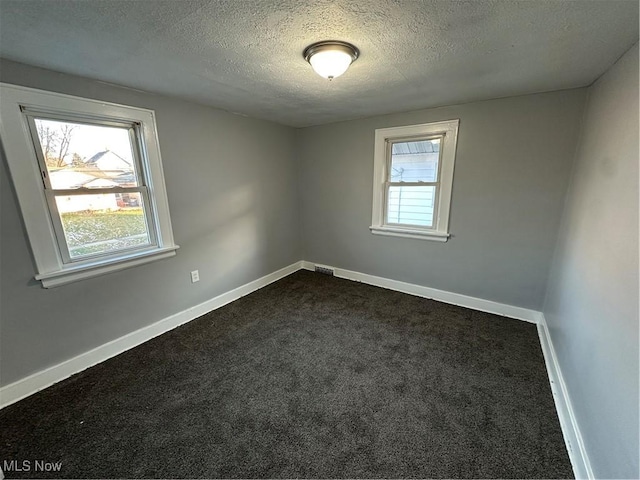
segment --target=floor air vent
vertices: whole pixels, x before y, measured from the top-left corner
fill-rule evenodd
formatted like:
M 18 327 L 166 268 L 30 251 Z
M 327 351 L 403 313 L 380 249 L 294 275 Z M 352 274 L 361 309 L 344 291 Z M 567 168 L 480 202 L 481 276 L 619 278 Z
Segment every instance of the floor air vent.
M 324 266 L 320 265 L 315 265 L 315 272 L 327 275 L 334 276 L 334 269 L 331 267 Z

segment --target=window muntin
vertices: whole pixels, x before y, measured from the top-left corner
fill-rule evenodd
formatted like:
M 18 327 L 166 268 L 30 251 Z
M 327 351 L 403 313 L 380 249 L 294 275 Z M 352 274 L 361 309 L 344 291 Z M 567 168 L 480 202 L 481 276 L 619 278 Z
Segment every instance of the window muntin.
M 459 119 L 425 124 L 377 129 L 375 133 L 373 197 L 371 233 L 381 235 L 408 237 L 446 242 L 449 237 L 449 216 Z
M 24 109 L 42 176 L 46 199 L 61 255 L 64 263 L 75 262 L 97 257 L 157 246 L 152 210 L 149 206 L 149 194 L 141 161 L 141 140 L 137 123 L 130 122 L 120 123 L 104 119 L 92 119 L 90 123 L 73 118 L 67 120 L 62 114 L 52 118 L 33 110 Z
M 437 212 L 437 197 L 439 186 L 440 147 L 442 136 L 421 139 L 397 141 L 389 141 L 388 161 L 385 202 L 385 224 L 416 226 L 423 228 L 433 228 L 435 216 Z

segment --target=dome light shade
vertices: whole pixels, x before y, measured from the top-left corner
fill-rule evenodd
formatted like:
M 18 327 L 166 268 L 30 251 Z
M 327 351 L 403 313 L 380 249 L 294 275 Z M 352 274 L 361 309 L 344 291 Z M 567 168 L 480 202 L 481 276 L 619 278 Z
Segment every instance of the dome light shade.
M 323 77 L 330 79 L 340 76 L 347 70 L 352 61 L 351 55 L 339 50 L 327 50 L 325 51 L 321 51 L 310 57 L 309 62 L 316 73 Z
M 353 61 L 357 59 L 359 55 L 358 49 L 354 46 L 345 42 L 335 41 L 323 41 L 308 46 L 303 53 L 305 60 L 309 62 L 314 70 L 321 76 L 330 80 L 341 75 L 346 71 Z

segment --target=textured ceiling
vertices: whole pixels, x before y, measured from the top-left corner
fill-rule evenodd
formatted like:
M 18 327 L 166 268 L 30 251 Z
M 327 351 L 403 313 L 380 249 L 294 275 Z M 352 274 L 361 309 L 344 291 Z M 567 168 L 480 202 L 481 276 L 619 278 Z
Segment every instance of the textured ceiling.
M 0 0 L 0 55 L 8 59 L 149 91 L 178 96 L 238 113 L 294 126 L 303 126 L 442 105 L 589 85 L 638 39 L 638 1 L 609 0 L 550 1 L 356 0 L 134 0 Z M 318 77 L 302 57 L 302 50 L 310 43 L 328 39 L 344 40 L 356 45 L 362 54 L 346 74 L 331 82 Z

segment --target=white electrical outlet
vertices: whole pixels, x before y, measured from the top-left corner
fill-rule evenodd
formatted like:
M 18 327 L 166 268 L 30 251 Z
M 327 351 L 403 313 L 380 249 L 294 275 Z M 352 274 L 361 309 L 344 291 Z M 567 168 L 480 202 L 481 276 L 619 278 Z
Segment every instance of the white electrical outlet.
M 199 281 L 199 271 L 197 270 L 193 270 L 195 271 L 191 271 L 191 279 L 192 283 L 195 283 Z

